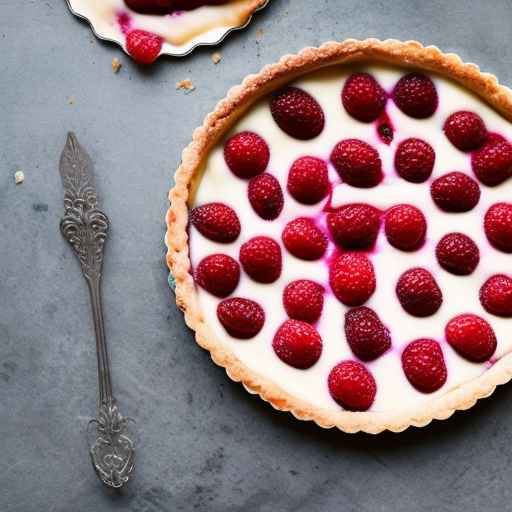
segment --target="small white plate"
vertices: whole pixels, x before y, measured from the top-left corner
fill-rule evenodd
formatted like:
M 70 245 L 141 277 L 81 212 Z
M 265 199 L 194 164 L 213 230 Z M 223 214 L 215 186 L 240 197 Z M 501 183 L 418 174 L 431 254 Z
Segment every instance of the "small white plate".
M 182 57 L 187 55 L 199 46 L 211 46 L 216 45 L 223 41 L 226 36 L 233 31 L 243 29 L 251 22 L 252 14 L 243 25 L 217 28 L 203 33 L 182 45 L 176 46 L 164 41 L 160 55 L 168 55 L 176 57 Z M 105 27 L 99 27 L 92 22 L 87 12 L 83 5 L 83 0 L 66 0 L 69 8 L 74 15 L 88 22 L 95 36 L 99 39 L 115 43 L 119 45 L 126 52 L 124 42 L 124 38 L 113 36 L 112 31 Z M 255 12 L 257 12 L 267 6 L 270 0 L 266 0 Z

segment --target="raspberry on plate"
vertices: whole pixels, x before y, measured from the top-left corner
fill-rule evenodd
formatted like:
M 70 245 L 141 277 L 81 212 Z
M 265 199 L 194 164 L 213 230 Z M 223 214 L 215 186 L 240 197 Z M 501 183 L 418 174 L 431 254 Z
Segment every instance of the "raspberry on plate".
M 487 139 L 487 130 L 483 121 L 480 116 L 473 112 L 465 111 L 459 111 L 450 115 L 445 122 L 443 128 L 447 137 L 456 148 L 462 151 L 472 151 L 481 147 Z
M 362 307 L 354 308 L 345 313 L 345 324 L 344 328 L 347 341 L 354 354 L 360 359 L 364 361 L 370 361 L 379 357 L 391 347 L 391 338 L 389 330 L 381 321 L 377 314 L 370 308 L 363 306 Z
M 432 315 L 437 312 L 441 305 L 443 300 L 442 292 L 431 273 L 425 269 L 421 268 L 412 268 L 402 274 L 397 283 L 396 288 L 397 296 L 404 310 L 414 317 L 426 317 Z
M 367 143 L 358 139 L 346 139 L 337 143 L 332 152 L 330 158 L 331 162 L 343 181 L 351 186 L 363 188 L 370 188 L 379 184 L 382 179 L 382 163 L 377 150 Z
M 384 109 L 387 98 L 386 93 L 373 76 L 367 73 L 354 73 L 345 82 L 342 92 L 342 102 L 345 109 L 353 118 L 363 122 L 371 122 L 376 120 L 380 115 Z
M 380 226 L 380 211 L 370 205 L 362 203 L 354 203 L 342 206 L 335 211 L 327 215 L 327 225 L 333 239 L 337 245 L 346 249 L 370 249 L 375 243 Z
M 308 205 L 316 204 L 327 196 L 329 189 L 328 169 L 324 160 L 311 156 L 305 156 L 297 159 L 292 165 L 288 175 L 287 188 L 291 196 L 300 203 Z
M 265 220 L 273 220 L 277 218 L 283 209 L 284 203 L 283 193 L 280 185 L 277 179 L 269 173 L 263 173 L 251 179 L 248 186 L 248 196 L 250 204 L 258 215 Z
M 446 174 L 434 180 L 431 186 L 431 196 L 436 205 L 443 211 L 457 213 L 466 212 L 472 210 L 478 203 L 480 199 L 480 188 L 477 182 L 469 176 L 462 172 L 455 171 Z
M 254 132 L 244 131 L 236 134 L 229 138 L 224 147 L 224 157 L 227 165 L 236 176 L 242 179 L 249 179 L 262 173 L 266 170 L 270 156 L 270 152 L 267 144 L 263 138 Z
M 324 114 L 320 105 L 310 94 L 303 90 L 295 87 L 287 87 L 279 92 L 272 98 L 270 107 L 272 115 L 277 125 L 286 133 L 292 137 L 301 140 L 309 140 L 319 135 L 322 131 L 324 127 Z
M 223 298 L 228 296 L 234 291 L 238 284 L 240 276 L 240 268 L 238 262 L 229 256 L 224 254 L 213 254 L 202 259 L 196 269 L 194 275 L 196 283 L 215 296 Z
M 489 134 L 487 140 L 483 146 L 472 154 L 472 168 L 475 175 L 480 182 L 491 187 L 499 185 L 508 179 L 512 174 L 512 145 L 500 135 L 496 134 Z
M 463 276 L 473 273 L 479 262 L 480 258 L 480 254 L 477 244 L 469 237 L 462 233 L 455 232 L 444 235 L 438 243 L 436 249 L 436 257 L 441 267 L 452 274 Z
M 298 369 L 307 369 L 314 365 L 320 357 L 322 350 L 322 341 L 321 337 L 314 327 L 307 323 L 302 321 L 291 319 L 284 322 L 279 328 L 274 336 L 272 345 L 276 354 L 282 361 L 291 366 Z
M 494 331 L 488 322 L 479 316 L 472 314 L 461 314 L 449 321 L 445 329 L 446 340 L 461 356 L 473 362 L 482 362 L 486 361 L 494 354 L 497 344 L 497 340 Z
M 402 364 L 404 372 L 411 385 L 421 392 L 426 393 L 431 393 L 441 388 L 447 380 L 447 371 L 442 350 L 439 343 L 435 340 L 423 338 L 413 341 L 406 347 L 402 354 Z
M 512 203 L 499 202 L 492 205 L 487 211 L 484 218 L 484 229 L 486 236 L 491 244 L 497 249 L 503 252 L 510 253 L 512 252 Z
M 283 242 L 287 250 L 296 257 L 305 260 L 316 260 L 322 257 L 327 249 L 328 241 L 325 235 L 315 224 L 311 219 L 304 217 L 300 217 L 288 223 L 283 230 L 282 237 Z
M 426 142 L 417 138 L 410 138 L 403 141 L 399 144 L 395 154 L 394 162 L 395 168 L 400 177 L 411 183 L 422 183 L 428 179 L 432 173 L 435 161 L 435 153 L 432 147 Z
M 263 327 L 265 320 L 265 314 L 260 305 L 256 302 L 245 298 L 236 297 L 234 298 L 225 299 L 218 304 L 217 309 L 217 316 L 220 322 L 229 334 L 235 338 L 244 339 L 248 339 L 257 335 Z
M 348 306 L 359 306 L 366 302 L 374 292 L 376 287 L 376 279 L 373 265 L 366 255 L 361 253 L 344 253 L 337 256 L 330 265 L 329 281 L 331 289 L 337 298 L 344 304 Z
M 505 317 L 512 317 L 512 278 L 503 274 L 498 274 L 489 278 L 481 287 L 479 296 L 481 304 L 488 313 L 498 316 Z
M 385 226 L 385 232 L 388 242 L 395 248 L 405 251 L 413 251 L 418 249 L 424 242 L 427 229 L 427 225 L 425 217 L 421 211 L 414 206 L 406 204 L 401 204 L 393 207 L 386 213 L 384 222 Z
M 288 316 L 293 319 L 311 323 L 316 322 L 320 317 L 322 312 L 324 300 L 324 288 L 316 282 L 309 280 L 302 279 L 293 281 L 286 286 L 283 293 L 283 305 Z
M 209 203 L 204 205 L 193 208 L 190 213 L 190 221 L 202 235 L 211 240 L 222 243 L 229 243 L 234 241 L 238 238 L 241 229 L 240 222 L 236 213 L 232 208 L 221 203 Z
M 427 118 L 434 114 L 438 105 L 438 96 L 435 86 L 430 78 L 424 74 L 416 73 L 411 73 L 404 76 L 398 81 L 393 90 L 392 96 L 397 107 L 408 116 L 419 119 Z
M 129 32 L 126 37 L 126 50 L 137 63 L 142 64 L 151 64 L 156 60 L 160 53 L 163 41 L 161 37 L 153 33 L 144 30 L 136 29 Z
M 147 14 L 164 14 L 169 13 L 173 6 L 174 0 L 124 0 L 126 5 L 131 9 L 138 13 Z
M 243 269 L 252 279 L 258 282 L 267 284 L 275 281 L 280 277 L 282 268 L 282 260 L 281 249 L 278 243 L 269 237 L 263 236 L 257 236 L 244 243 L 240 248 L 239 259 Z
M 328 385 L 329 391 L 333 399 L 345 409 L 351 411 L 365 411 L 369 409 L 373 403 L 376 395 L 377 389 L 376 383 L 374 378 L 367 368 L 361 362 L 347 360 L 341 362 L 334 367 L 329 374 L 328 379 Z

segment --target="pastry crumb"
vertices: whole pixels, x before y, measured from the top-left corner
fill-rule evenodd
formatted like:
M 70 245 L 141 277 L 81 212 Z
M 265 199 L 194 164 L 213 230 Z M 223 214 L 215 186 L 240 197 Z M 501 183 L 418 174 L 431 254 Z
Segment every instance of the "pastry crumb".
M 68 100 L 68 104 L 70 105 L 74 105 L 75 101 L 76 100 L 72 97 L 69 97 Z
M 14 173 L 15 184 L 18 185 L 22 184 L 24 182 L 25 176 L 23 172 L 24 171 L 19 170 Z
M 196 88 L 195 87 L 193 83 L 192 80 L 188 79 L 184 79 L 176 83 L 176 89 L 179 90 L 192 91 Z
M 261 28 L 260 28 L 256 30 L 256 38 L 257 40 L 261 40 L 262 39 L 264 34 L 264 30 Z
M 218 64 L 222 59 L 222 56 L 220 52 L 216 52 L 211 55 L 211 59 L 214 65 Z
M 122 64 L 118 58 L 114 57 L 112 60 L 111 65 L 113 73 L 116 74 L 119 72 L 122 66 Z

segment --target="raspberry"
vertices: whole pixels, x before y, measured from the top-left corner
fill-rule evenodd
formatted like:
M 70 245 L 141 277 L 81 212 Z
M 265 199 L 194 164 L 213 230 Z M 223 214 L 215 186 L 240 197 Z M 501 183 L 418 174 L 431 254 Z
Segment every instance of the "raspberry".
M 377 237 L 380 225 L 380 211 L 370 205 L 362 203 L 353 203 L 341 207 L 334 212 L 327 215 L 327 226 L 336 244 L 346 249 L 370 249 L 374 244 Z
M 374 401 L 377 389 L 375 380 L 372 375 L 361 362 L 346 360 L 336 365 L 329 374 L 328 379 L 328 385 L 330 393 L 333 399 L 345 409 L 352 411 L 365 411 L 370 408 Z
M 190 212 L 190 221 L 202 235 L 211 240 L 222 243 L 228 243 L 232 242 L 238 238 L 241 229 L 239 220 L 237 215 L 233 209 L 221 203 L 209 203 L 204 205 L 196 207 Z
M 512 174 L 512 145 L 501 136 L 497 134 L 489 134 L 487 141 L 483 146 L 472 154 L 472 169 L 478 180 L 485 185 L 492 187 L 500 184 L 507 180 Z
M 128 7 L 136 12 L 146 14 L 165 14 L 169 12 L 173 6 L 174 0 L 125 0 L 125 3 Z
M 449 344 L 463 357 L 473 362 L 483 362 L 487 360 L 494 354 L 497 344 L 496 336 L 492 328 L 488 322 L 479 316 L 472 314 L 461 314 L 450 320 L 446 326 L 445 331 L 446 338 Z
M 238 177 L 242 179 L 249 179 L 265 171 L 269 162 L 270 154 L 268 146 L 264 139 L 255 133 L 247 131 L 236 133 L 227 141 L 224 147 L 224 156 L 226 163 L 232 172 Z
M 279 328 L 274 336 L 272 345 L 277 356 L 285 363 L 295 368 L 302 369 L 307 369 L 314 365 L 320 357 L 322 350 L 322 340 L 316 329 L 309 324 L 300 320 L 286 320 Z
M 395 86 L 392 95 L 395 103 L 402 112 L 411 117 L 421 119 L 429 117 L 436 111 L 438 104 L 438 97 L 436 89 L 431 79 L 425 75 L 417 73 L 411 73 L 402 77 Z
M 446 381 L 447 377 L 447 371 L 442 351 L 439 343 L 435 340 L 423 338 L 413 341 L 406 347 L 402 354 L 402 364 L 404 372 L 411 385 L 421 392 L 428 393 L 434 392 L 442 387 Z
M 378 316 L 372 309 L 365 306 L 348 310 L 345 315 L 345 333 L 348 344 L 356 356 L 363 361 L 370 361 L 375 359 L 381 355 L 389 349 L 391 345 L 391 339 L 389 329 L 385 327 Z
M 388 242 L 396 248 L 405 251 L 412 251 L 418 249 L 424 242 L 427 229 L 427 225 L 426 220 L 422 212 L 417 208 L 411 205 L 405 204 L 401 204 L 393 207 L 385 214 L 385 232 Z
M 425 181 L 431 176 L 435 161 L 435 153 L 432 147 L 426 142 L 420 139 L 414 138 L 410 138 L 403 141 L 399 144 L 395 154 L 394 162 L 397 173 L 405 180 L 412 183 L 421 183 Z
M 435 179 L 431 186 L 431 196 L 436 205 L 442 210 L 449 212 L 466 212 L 474 208 L 478 203 L 480 199 L 480 188 L 477 182 L 469 176 L 462 172 L 454 171 Z
M 282 234 L 282 240 L 287 250 L 293 255 L 298 258 L 306 260 L 316 260 L 322 257 L 327 248 L 328 240 L 324 234 L 314 223 L 311 219 L 304 217 L 300 217 L 286 224 Z
M 397 283 L 396 288 L 397 296 L 404 310 L 414 317 L 426 317 L 432 315 L 437 312 L 441 305 L 443 300 L 442 293 L 434 278 L 430 272 L 422 268 L 412 268 L 402 274 Z
M 263 173 L 251 179 L 248 186 L 248 196 L 250 204 L 258 215 L 265 220 L 273 220 L 277 218 L 283 209 L 284 201 L 282 190 L 278 180 L 272 175 L 267 173 Z
M 436 248 L 436 257 L 441 267 L 447 271 L 455 275 L 468 275 L 472 273 L 478 265 L 480 257 L 478 247 L 472 239 L 466 235 L 461 233 L 449 233 L 442 237 Z
M 348 306 L 359 306 L 366 302 L 374 292 L 376 287 L 376 280 L 373 265 L 366 255 L 359 253 L 344 253 L 337 256 L 332 263 L 330 268 L 329 281 L 331 288 L 336 297 L 344 304 Z
M 277 280 L 281 274 L 282 264 L 281 248 L 273 239 L 265 236 L 257 236 L 244 243 L 240 248 L 239 259 L 244 271 L 254 280 L 261 283 L 271 283 Z
M 445 122 L 443 129 L 447 137 L 456 148 L 462 151 L 472 151 L 481 147 L 484 143 L 487 137 L 487 130 L 483 121 L 480 116 L 472 112 L 464 111 L 459 111 L 450 115 Z
M 325 198 L 329 191 L 328 169 L 326 163 L 322 160 L 318 158 L 310 156 L 306 156 L 298 159 L 293 163 L 289 172 L 287 186 L 289 192 L 292 197 L 302 204 L 311 205 L 316 203 Z
M 322 286 L 313 281 L 307 280 L 296 280 L 288 284 L 284 290 L 283 295 L 283 304 L 287 314 L 290 318 L 310 323 L 316 322 L 320 317 L 322 312 L 324 299 L 323 295 L 324 291 Z
M 195 271 L 195 279 L 198 284 L 212 294 L 218 297 L 226 297 L 234 291 L 238 284 L 240 276 L 240 268 L 238 262 L 229 256 L 222 254 L 213 254 L 202 259 Z
M 512 252 L 512 203 L 499 202 L 501 203 L 496 203 L 489 208 L 484 217 L 484 227 L 485 233 L 489 241 L 493 246 L 501 251 L 508 253 Z
M 491 277 L 484 283 L 480 290 L 480 302 L 486 311 L 494 315 L 504 317 L 512 317 L 512 278 L 506 275 L 499 274 Z
M 342 92 L 342 103 L 347 112 L 354 118 L 363 122 L 371 122 L 376 120 L 384 109 L 387 100 L 386 93 L 378 83 L 374 77 L 367 73 L 354 73 L 345 82 Z
M 330 159 L 333 165 L 343 181 L 354 187 L 367 188 L 373 187 L 379 184 L 382 179 L 382 165 L 381 160 L 377 151 L 367 143 L 358 139 L 347 139 L 337 143 L 331 154 Z
M 129 32 L 126 38 L 126 50 L 137 63 L 142 64 L 151 64 L 156 60 L 160 53 L 163 41 L 161 37 L 153 33 L 137 29 Z
M 243 298 L 236 297 L 223 300 L 217 305 L 217 315 L 220 322 L 229 334 L 235 338 L 248 339 L 253 337 L 260 332 L 265 321 L 265 314 L 262 308 L 257 302 Z
M 318 102 L 308 93 L 295 87 L 287 87 L 276 94 L 271 101 L 270 109 L 275 122 L 283 131 L 292 137 L 302 140 L 312 139 L 321 133 L 324 127 L 324 114 L 322 109 Z

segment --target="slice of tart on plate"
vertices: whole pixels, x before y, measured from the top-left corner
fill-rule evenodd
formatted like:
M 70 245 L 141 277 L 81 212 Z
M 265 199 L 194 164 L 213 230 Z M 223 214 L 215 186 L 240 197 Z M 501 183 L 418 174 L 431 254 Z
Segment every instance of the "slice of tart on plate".
M 281 411 L 289 411 L 297 418 L 348 432 L 401 431 L 412 425 L 422 427 L 434 419 L 443 419 L 487 396 L 512 376 L 512 124 L 512 92 L 472 64 L 464 64 L 458 56 L 413 42 L 371 40 L 332 42 L 285 57 L 235 86 L 195 132 L 191 143 L 185 150 L 169 196 L 171 205 L 167 215 L 167 262 L 176 282 L 176 299 L 199 345 L 209 351 L 214 362 L 226 369 L 228 375 Z
M 186 55 L 197 46 L 218 44 L 231 30 L 243 27 L 248 24 L 253 13 L 267 4 L 269 0 L 67 0 L 73 13 L 89 21 L 96 35 L 101 38 L 118 43 L 140 64 L 152 64 L 160 54 L 179 56 Z

